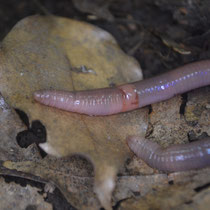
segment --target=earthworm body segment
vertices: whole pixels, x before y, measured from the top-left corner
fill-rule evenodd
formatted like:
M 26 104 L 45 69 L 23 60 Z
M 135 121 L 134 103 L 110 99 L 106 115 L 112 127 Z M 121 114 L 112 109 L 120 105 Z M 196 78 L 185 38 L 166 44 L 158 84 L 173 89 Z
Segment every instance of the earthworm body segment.
M 148 79 L 128 84 L 123 85 L 113 88 L 107 88 L 84 91 L 72 92 L 52 90 L 43 90 L 35 92 L 34 95 L 35 100 L 43 104 L 68 111 L 81 113 L 89 115 L 110 115 L 135 109 L 157 102 L 171 98 L 175 95 L 180 94 L 199 87 L 205 86 L 210 84 L 210 60 L 204 60 L 183 66 L 164 74 Z M 166 172 L 179 171 L 194 169 L 210 166 L 210 138 L 205 139 L 197 142 L 183 145 L 174 145 L 165 150 L 160 148 L 156 143 L 135 137 L 130 137 L 127 141 L 129 146 L 137 156 L 141 158 L 151 166 L 158 169 Z
M 164 74 L 148 79 L 128 84 L 123 85 L 113 88 L 105 88 L 93 90 L 73 92 L 52 90 L 43 90 L 35 92 L 34 95 L 35 100 L 43 104 L 72 112 L 76 112 L 91 115 L 110 115 L 135 109 L 157 102 L 168 99 L 174 96 L 202 86 L 210 85 L 210 60 L 205 60 L 183 66 Z
M 194 169 L 198 169 L 210 166 L 210 137 L 201 140 L 186 144 L 172 145 L 167 148 L 162 148 L 156 143 L 146 139 L 139 137 L 135 136 L 127 137 L 127 143 L 130 148 L 136 155 L 147 163 L 150 167 L 155 168 L 161 171 L 167 172 L 184 171 Z

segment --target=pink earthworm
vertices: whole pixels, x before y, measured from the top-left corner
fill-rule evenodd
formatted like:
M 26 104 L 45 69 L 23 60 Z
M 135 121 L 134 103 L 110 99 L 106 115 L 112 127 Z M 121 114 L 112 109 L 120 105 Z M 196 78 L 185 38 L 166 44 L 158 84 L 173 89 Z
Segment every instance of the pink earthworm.
M 61 109 L 67 111 L 81 113 L 89 115 L 109 115 L 132 110 L 157 102 L 171 98 L 175 95 L 180 94 L 199 87 L 205 86 L 210 84 L 210 60 L 205 60 L 185 65 L 159 76 L 128 84 L 122 85 L 112 88 L 106 88 L 82 91 L 69 91 L 47 90 L 35 91 L 34 96 L 35 100 L 43 104 Z
M 186 171 L 187 170 L 200 169 L 205 167 L 210 166 L 210 137 L 207 137 L 201 140 L 198 140 L 191 143 L 184 144 L 172 145 L 167 148 L 162 148 L 156 143 L 150 140 L 135 136 L 127 137 L 127 143 L 130 148 L 136 155 L 147 163 L 150 167 L 155 168 L 161 171 L 166 172 Z

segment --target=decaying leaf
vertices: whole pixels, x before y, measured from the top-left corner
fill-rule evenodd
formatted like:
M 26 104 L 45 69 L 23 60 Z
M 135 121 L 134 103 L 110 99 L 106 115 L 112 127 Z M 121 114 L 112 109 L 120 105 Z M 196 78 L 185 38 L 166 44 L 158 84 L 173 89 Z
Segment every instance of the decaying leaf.
M 171 175 L 165 177 L 165 182 L 173 180 L 173 182 L 169 185 L 161 183 L 157 186 L 153 186 L 152 190 L 144 196 L 142 196 L 138 199 L 131 198 L 122 203 L 119 207 L 120 210 L 131 210 L 143 209 L 141 210 L 156 209 L 167 209 L 165 210 L 174 209 L 180 210 L 195 209 L 201 209 L 205 210 L 209 209 L 209 201 L 210 191 L 208 187 L 208 183 L 210 182 L 210 176 L 209 178 L 210 169 L 204 169 L 199 172 L 194 171 L 181 173 L 175 173 Z M 149 180 L 153 180 L 156 177 L 154 176 Z M 196 193 L 199 191 L 201 193 Z M 156 178 L 158 178 L 157 174 Z M 157 180 L 160 181 L 160 179 Z M 202 185 L 202 187 L 199 186 Z
M 26 129 L 26 128 L 21 121 L 14 110 L 11 109 L 4 99 L 0 93 L 0 138 L 1 142 L 0 151 L 0 159 L 1 161 L 10 160 L 16 161 L 18 160 L 22 160 L 24 157 L 23 149 L 20 148 L 16 141 L 16 137 L 17 133 L 22 131 Z
M 180 95 L 175 97 L 168 101 L 160 102 L 162 103 L 152 105 L 152 111 L 150 115 L 150 122 L 152 126 L 152 134 L 149 136 L 159 143 L 164 146 L 167 146 L 171 144 L 177 144 L 192 141 L 198 138 L 202 138 L 205 133 L 210 135 L 210 111 L 207 104 L 210 104 L 210 99 L 209 95 L 210 89 L 209 87 L 205 87 L 188 93 L 188 99 L 183 99 Z
M 161 38 L 163 42 L 167 47 L 171 47 L 174 51 L 179 53 L 185 55 L 191 54 L 191 52 L 188 48 L 187 50 L 187 47 L 183 45 L 185 44 L 176 43 L 175 41 L 171 40 L 169 40 L 169 39 L 165 37 L 161 37 Z
M 47 210 L 51 210 L 53 209 L 50 203 L 45 202 L 43 196 L 38 193 L 39 189 L 27 185 L 24 187 L 14 183 L 5 183 L 3 178 L 0 178 L 0 197 L 1 209 L 28 209 Z M 8 199 L 9 196 L 9 201 Z
M 84 208 L 93 209 L 100 209 L 100 204 L 95 195 L 93 191 L 94 181 L 94 177 L 86 167 L 84 167 L 84 164 L 88 164 L 87 162 L 83 162 L 76 160 L 76 167 L 74 163 L 76 158 L 60 158 L 48 157 L 43 160 L 37 161 L 31 161 L 13 162 L 7 161 L 3 164 L 6 168 L 15 169 L 18 171 L 22 171 L 26 173 L 31 173 L 36 176 L 40 176 L 45 178 L 46 180 L 50 180 L 52 184 L 59 188 L 63 193 L 66 198 L 70 201 L 71 205 L 76 206 L 81 209 L 86 209 Z M 82 168 L 82 170 L 78 169 Z
M 5 38 L 1 46 L 0 57 L 0 70 L 1 74 L 0 81 L 0 89 L 2 94 L 10 106 L 24 111 L 29 117 L 30 121 L 39 120 L 44 124 L 47 130 L 47 143 L 43 145 L 46 152 L 60 157 L 75 154 L 80 154 L 88 158 L 93 163 L 95 172 L 95 191 L 104 207 L 110 208 L 111 193 L 114 189 L 115 183 L 114 179 L 118 170 L 123 164 L 125 160 L 129 157 L 130 153 L 125 142 L 125 136 L 133 134 L 142 135 L 146 132 L 147 126 L 147 109 L 143 109 L 123 114 L 106 117 L 92 117 L 61 111 L 38 104 L 33 99 L 32 95 L 34 91 L 41 89 L 55 89 L 74 90 L 89 89 L 109 86 L 111 84 L 120 84 L 137 80 L 142 79 L 142 74 L 138 64 L 133 58 L 129 57 L 122 52 L 113 38 L 107 32 L 88 24 L 63 18 L 55 17 L 49 17 L 33 16 L 20 21 Z M 96 74 L 84 74 L 71 71 L 72 67 L 77 67 L 83 65 L 95 70 Z M 40 172 L 40 176 L 46 176 Z
M 105 19 L 109 21 L 113 21 L 114 19 L 114 18 L 110 11 L 108 7 L 111 2 L 112 1 L 96 0 L 97 1 L 91 0 L 73 0 L 73 3 L 74 5 L 79 11 L 92 14 L 99 18 Z

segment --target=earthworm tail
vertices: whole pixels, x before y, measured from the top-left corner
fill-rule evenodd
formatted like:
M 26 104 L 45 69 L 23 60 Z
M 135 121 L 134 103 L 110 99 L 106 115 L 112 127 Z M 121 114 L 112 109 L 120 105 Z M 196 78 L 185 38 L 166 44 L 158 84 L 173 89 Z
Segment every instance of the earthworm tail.
M 210 137 L 205 138 L 201 140 L 190 143 L 169 146 L 168 148 L 162 148 L 156 143 L 146 139 L 139 137 L 135 136 L 131 136 L 127 138 L 127 143 L 129 147 L 136 155 L 147 163 L 150 167 L 155 168 L 161 171 L 166 172 L 186 171 L 187 170 L 198 169 L 210 166 Z
M 157 102 L 168 99 L 178 94 L 200 87 L 205 86 L 210 84 L 210 59 L 189 64 L 164 74 L 149 79 L 119 86 L 115 88 L 107 88 L 92 90 L 73 92 L 50 90 L 43 90 L 35 92 L 34 95 L 35 100 L 43 104 L 72 112 L 76 112 L 91 115 L 108 115 L 131 110 L 138 108 Z

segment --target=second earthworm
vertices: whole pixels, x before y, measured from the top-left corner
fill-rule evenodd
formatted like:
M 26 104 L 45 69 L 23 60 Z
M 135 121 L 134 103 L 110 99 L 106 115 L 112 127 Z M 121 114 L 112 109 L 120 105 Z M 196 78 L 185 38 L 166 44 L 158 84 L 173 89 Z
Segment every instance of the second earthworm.
M 160 147 L 157 143 L 151 141 L 140 137 L 135 136 L 127 137 L 127 142 L 129 147 L 136 155 L 147 163 L 150 167 L 155 168 L 161 171 L 167 172 L 184 171 L 188 170 L 204 168 L 205 167 L 210 166 L 210 137 L 205 138 L 191 143 L 185 144 L 173 145 L 168 147 L 164 149 Z

